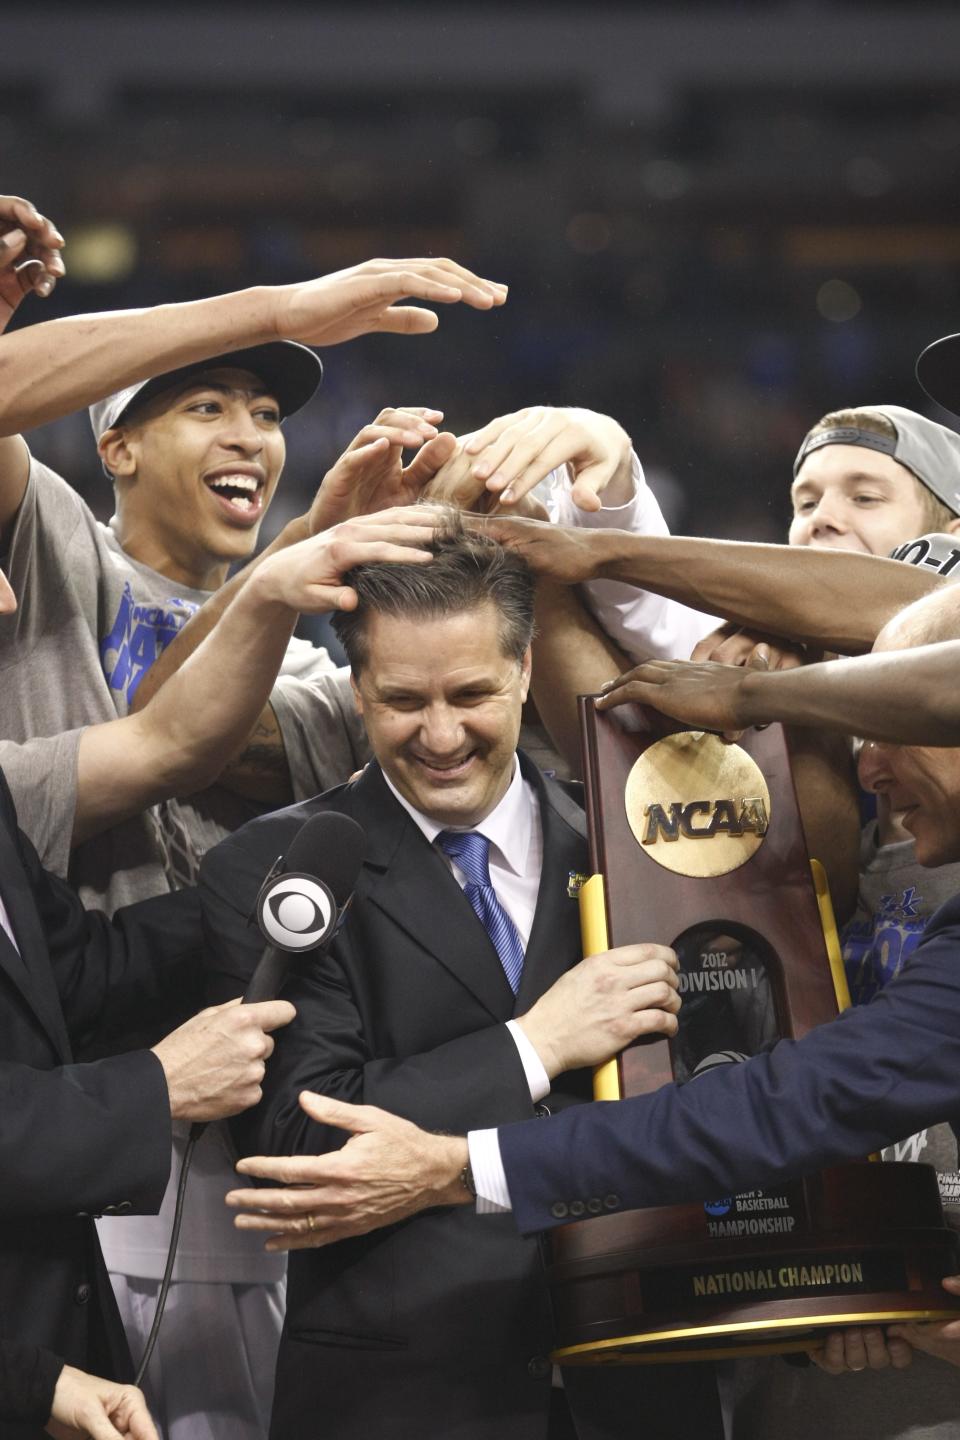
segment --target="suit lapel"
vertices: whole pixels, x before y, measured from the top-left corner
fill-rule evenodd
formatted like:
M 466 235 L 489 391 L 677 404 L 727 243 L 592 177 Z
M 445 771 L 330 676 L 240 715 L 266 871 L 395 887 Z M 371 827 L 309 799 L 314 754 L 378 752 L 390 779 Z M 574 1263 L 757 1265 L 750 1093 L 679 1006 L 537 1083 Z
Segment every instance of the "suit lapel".
M 351 811 L 368 835 L 368 851 L 364 866 L 364 901 L 377 907 L 408 934 L 417 947 L 431 955 L 464 985 L 498 1022 L 509 1019 L 515 1000 L 495 950 L 485 930 L 444 861 L 388 789 L 378 766 L 372 763 L 353 788 Z
M 13 946 L 4 932 L 0 931 L 0 968 L 21 994 L 55 1045 L 61 1060 L 68 1061 L 71 1053 L 61 1005 L 47 956 L 47 946 L 22 860 L 5 814 L 0 825 L 0 881 L 4 903 L 17 944 Z
M 543 860 L 535 916 L 527 948 L 523 974 L 515 1008 L 517 1014 L 523 1014 L 570 966 L 581 954 L 578 903 L 568 895 L 569 873 L 582 871 L 587 861 L 585 813 L 560 786 L 546 779 L 526 757 L 521 755 L 521 767 L 525 778 L 533 784 L 538 794 L 543 838 Z

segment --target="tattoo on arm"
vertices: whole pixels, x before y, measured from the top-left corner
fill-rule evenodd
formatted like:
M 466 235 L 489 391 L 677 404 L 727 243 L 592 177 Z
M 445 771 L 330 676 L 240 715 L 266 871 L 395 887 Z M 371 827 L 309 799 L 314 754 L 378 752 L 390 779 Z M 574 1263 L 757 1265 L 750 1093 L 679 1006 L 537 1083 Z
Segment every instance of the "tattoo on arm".
M 253 728 L 243 751 L 225 767 L 218 782 L 226 788 L 249 799 L 268 804 L 285 804 L 293 800 L 293 791 L 282 734 L 272 708 L 268 705 Z

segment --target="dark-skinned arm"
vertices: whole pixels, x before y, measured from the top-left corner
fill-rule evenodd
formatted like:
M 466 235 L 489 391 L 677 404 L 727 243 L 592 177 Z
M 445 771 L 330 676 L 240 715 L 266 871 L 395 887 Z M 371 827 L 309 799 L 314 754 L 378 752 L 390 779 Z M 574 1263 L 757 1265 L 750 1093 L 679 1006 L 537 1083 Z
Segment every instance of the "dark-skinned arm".
M 941 746 L 960 746 L 960 695 L 954 679 L 960 659 L 960 641 L 950 641 L 910 649 L 849 658 L 771 673 L 709 663 L 651 661 L 623 674 L 597 703 L 602 710 L 625 702 L 650 705 L 685 723 L 725 732 L 777 721 L 793 725 L 814 727 L 894 744 Z M 908 572 L 912 568 L 893 562 L 894 566 Z
M 572 587 L 541 580 L 537 588 L 536 614 L 538 634 L 534 644 L 533 689 L 539 714 L 552 740 L 576 776 L 581 774 L 580 732 L 576 702 L 577 694 L 595 694 L 621 674 L 630 662 L 594 622 Z M 849 745 L 844 737 L 806 729 L 790 729 L 790 750 L 794 783 L 809 853 L 825 865 L 835 912 L 841 924 L 853 911 L 857 890 L 860 821 L 858 796 Z
M 599 692 L 605 684 L 620 675 L 629 665 L 629 659 L 605 634 L 584 606 L 576 588 L 541 579 L 537 584 L 535 614 L 537 631 L 533 646 L 532 690 L 539 716 L 553 743 L 576 777 L 581 775 L 582 766 L 577 696 Z
M 525 519 L 496 517 L 470 521 L 521 554 L 536 573 L 568 585 L 603 578 L 638 586 L 742 625 L 846 654 L 867 652 L 881 629 L 900 610 L 945 582 L 911 565 L 867 555 L 777 545 L 680 537 L 640 536 L 623 531 L 570 529 Z

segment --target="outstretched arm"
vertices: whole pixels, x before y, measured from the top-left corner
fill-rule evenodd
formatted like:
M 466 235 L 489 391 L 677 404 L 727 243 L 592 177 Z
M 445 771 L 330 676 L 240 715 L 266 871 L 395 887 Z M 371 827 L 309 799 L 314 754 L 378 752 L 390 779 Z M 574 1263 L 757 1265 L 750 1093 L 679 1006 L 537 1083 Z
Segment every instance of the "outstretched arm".
M 567 529 L 530 520 L 497 516 L 469 521 L 522 554 L 536 573 L 569 584 L 603 578 L 634 585 L 752 628 L 847 654 L 867 651 L 884 625 L 901 609 L 945 583 L 913 566 L 873 556 L 766 544 L 631 534 L 623 531 Z
M 482 279 L 449 259 L 407 260 L 374 260 L 315 280 L 287 286 L 263 286 L 187 303 L 63 318 L 23 329 L 0 339 L 0 435 L 7 438 L 88 405 L 129 384 L 206 357 L 277 339 L 296 339 L 313 346 L 334 345 L 371 332 L 427 333 L 437 327 L 437 316 L 430 309 L 396 303 L 407 297 L 440 304 L 464 302 L 482 310 L 504 303 L 507 287 Z M 0 444 L 0 529 L 12 520 L 26 485 L 27 457 L 21 441 Z
M 574 1106 L 555 1116 L 501 1127 L 496 1134 L 509 1201 L 520 1231 L 528 1233 L 561 1224 L 570 1201 L 610 1194 L 624 1210 L 704 1199 L 795 1178 L 833 1163 L 862 1156 L 926 1125 L 957 1118 L 956 1070 L 960 1060 L 960 987 L 956 958 L 960 910 L 952 901 L 930 927 L 902 975 L 868 1006 L 856 1007 L 797 1041 L 782 1041 L 769 1053 L 717 1069 L 686 1086 L 666 1085 L 651 1094 L 614 1103 Z M 456 1179 L 469 1154 L 465 1138 L 433 1135 L 374 1108 L 317 1096 L 300 1098 L 314 1123 L 341 1128 L 353 1137 L 336 1154 L 270 1162 L 259 1157 L 239 1162 L 240 1173 L 277 1178 L 308 1188 L 285 1193 L 290 1235 L 297 1248 L 320 1245 L 389 1224 L 436 1203 L 470 1203 L 471 1195 Z M 256 1194 L 239 1190 L 227 1198 L 234 1206 L 257 1206 Z M 469 1140 L 475 1180 L 481 1148 Z
M 647 704 L 687 724 L 724 732 L 777 721 L 897 744 L 948 746 L 960 745 L 960 697 L 953 682 L 953 666 L 960 662 L 960 641 L 949 641 L 902 651 L 885 652 L 773 672 L 702 662 L 651 661 L 632 669 L 613 681 L 597 704 L 603 710 L 625 703 Z M 917 704 L 917 695 L 923 695 L 923 706 Z
M 504 302 L 507 288 L 482 279 L 449 259 L 409 260 L 373 260 L 318 279 L 287 286 L 261 286 L 194 302 L 62 318 L 21 330 L 4 338 L 0 352 L 0 431 L 12 434 L 85 406 L 123 386 L 215 354 L 280 339 L 294 339 L 316 347 L 334 345 L 372 332 L 429 333 L 439 323 L 433 310 L 395 303 L 408 296 L 437 304 L 463 302 L 484 310 Z

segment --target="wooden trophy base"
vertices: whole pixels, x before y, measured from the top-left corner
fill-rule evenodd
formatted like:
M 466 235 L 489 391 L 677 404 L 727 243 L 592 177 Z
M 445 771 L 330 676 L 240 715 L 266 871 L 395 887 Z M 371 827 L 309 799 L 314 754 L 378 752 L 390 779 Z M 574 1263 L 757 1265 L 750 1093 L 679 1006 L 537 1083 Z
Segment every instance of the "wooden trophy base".
M 960 1270 L 960 1235 L 944 1227 L 935 1171 L 922 1164 L 857 1162 L 824 1171 L 803 1181 L 701 1205 L 684 1205 L 613 1214 L 553 1230 L 550 1279 L 558 1344 L 552 1359 L 566 1365 L 653 1363 L 796 1351 L 811 1348 L 823 1327 L 958 1318 L 960 1305 L 941 1288 L 941 1279 Z

